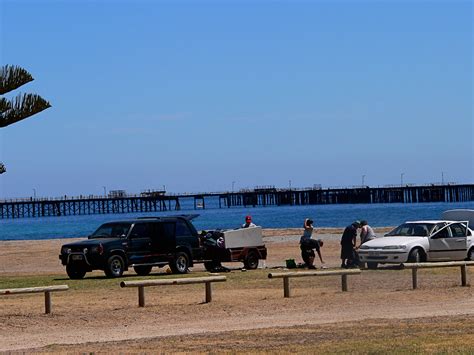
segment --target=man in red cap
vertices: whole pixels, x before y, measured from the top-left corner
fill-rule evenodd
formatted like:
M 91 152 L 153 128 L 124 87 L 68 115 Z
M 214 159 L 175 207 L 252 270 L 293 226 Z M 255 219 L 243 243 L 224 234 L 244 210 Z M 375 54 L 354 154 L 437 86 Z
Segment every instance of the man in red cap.
M 252 217 L 249 215 L 248 214 L 245 218 L 245 222 L 242 226 L 242 228 L 255 227 L 256 227 L 256 225 L 252 223 Z

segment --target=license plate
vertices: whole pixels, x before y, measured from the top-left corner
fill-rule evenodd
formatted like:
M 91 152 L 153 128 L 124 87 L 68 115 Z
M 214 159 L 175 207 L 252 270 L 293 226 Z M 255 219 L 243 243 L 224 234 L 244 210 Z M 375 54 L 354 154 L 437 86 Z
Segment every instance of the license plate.
M 83 260 L 83 256 L 81 255 L 73 255 L 71 256 L 72 260 Z
M 380 254 L 380 252 L 378 251 L 369 251 L 368 255 L 371 256 L 379 256 Z

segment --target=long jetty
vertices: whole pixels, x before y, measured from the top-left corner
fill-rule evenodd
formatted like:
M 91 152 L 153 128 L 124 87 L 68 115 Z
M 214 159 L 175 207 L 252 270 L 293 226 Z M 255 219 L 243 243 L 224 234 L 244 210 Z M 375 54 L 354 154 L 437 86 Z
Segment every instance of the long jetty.
M 206 200 L 218 198 L 218 208 L 270 206 L 344 204 L 404 203 L 441 202 L 459 202 L 474 201 L 474 184 L 428 184 L 426 185 L 414 185 L 374 187 L 364 186 L 341 188 L 321 188 L 321 187 L 285 189 L 268 186 L 234 192 L 220 192 L 168 194 L 164 191 L 151 191 L 137 195 L 130 195 L 123 193 L 118 195 L 98 196 L 89 196 L 49 198 L 37 198 L 0 200 L 0 219 L 6 219 L 36 217 L 132 213 L 171 211 L 181 210 L 181 200 L 186 199 L 192 199 L 194 209 L 206 209 Z

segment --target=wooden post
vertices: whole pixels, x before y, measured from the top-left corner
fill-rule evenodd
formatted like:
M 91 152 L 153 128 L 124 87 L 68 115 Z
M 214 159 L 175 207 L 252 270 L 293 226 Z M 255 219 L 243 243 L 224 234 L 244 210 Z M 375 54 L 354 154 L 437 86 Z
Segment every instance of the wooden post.
M 341 275 L 342 287 L 342 291 L 344 292 L 348 291 L 347 282 L 347 275 L 345 274 L 343 275 Z
M 462 286 L 467 286 L 467 267 L 466 265 L 462 265 L 461 268 L 461 278 Z
M 138 286 L 138 293 L 139 303 L 139 307 L 144 307 L 145 305 L 145 287 L 143 286 Z
M 51 292 L 50 291 L 46 291 L 45 294 L 45 314 L 50 314 L 52 310 Z
M 412 285 L 413 289 L 416 289 L 417 287 L 417 268 L 413 268 L 412 271 Z
M 212 293 L 211 282 L 206 282 L 205 285 L 205 302 L 208 303 L 212 301 Z
M 289 277 L 283 277 L 284 292 L 284 296 L 285 298 L 289 298 L 290 296 L 290 290 Z

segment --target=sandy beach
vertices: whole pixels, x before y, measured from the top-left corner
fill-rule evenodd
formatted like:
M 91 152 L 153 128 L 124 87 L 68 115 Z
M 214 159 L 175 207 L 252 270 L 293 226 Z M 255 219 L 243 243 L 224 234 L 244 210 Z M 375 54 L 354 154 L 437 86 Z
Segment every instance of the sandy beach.
M 283 349 L 271 335 L 304 326 L 306 331 L 290 335 L 285 332 L 286 345 L 311 344 L 317 334 L 333 329 L 333 334 L 328 341 L 338 341 L 338 334 L 343 340 L 348 324 L 386 325 L 391 324 L 433 324 L 426 319 L 439 319 L 461 324 L 474 314 L 474 293 L 472 287 L 460 287 L 459 270 L 443 269 L 420 272 L 420 285 L 418 290 L 412 291 L 410 271 L 389 267 L 373 271 L 363 270 L 362 275 L 349 276 L 349 292 L 341 292 L 340 279 L 336 277 L 305 278 L 292 280 L 292 297 L 284 299 L 281 280 L 268 280 L 268 273 L 283 268 L 286 259 L 293 258 L 300 263 L 298 243 L 301 229 L 266 229 L 263 234 L 268 250 L 268 259 L 258 270 L 242 272 L 240 263 L 227 264 L 233 271 L 225 274 L 229 281 L 213 286 L 213 302 L 203 303 L 204 291 L 202 285 L 191 285 L 147 289 L 147 307 L 137 308 L 137 289 L 122 289 L 117 285 L 124 279 L 136 279 L 133 270 L 126 272 L 123 279 L 107 280 L 100 271 L 87 274 L 84 280 L 69 280 L 58 258 L 60 246 L 69 240 L 17 241 L 0 242 L 0 271 L 2 288 L 20 280 L 36 283 L 69 285 L 70 291 L 53 294 L 53 314 L 44 315 L 44 303 L 42 294 L 6 296 L 0 298 L 0 351 L 78 352 L 127 351 L 133 352 L 178 351 L 234 351 Z M 317 230 L 317 236 L 325 241 L 322 253 L 328 268 L 339 267 L 339 241 L 342 229 Z M 200 264 L 190 272 L 194 276 L 208 275 Z M 150 278 L 167 276 L 164 269 L 155 268 Z M 474 347 L 474 336 L 472 331 L 463 338 Z M 385 233 L 390 228 L 380 228 L 377 233 Z M 263 338 L 268 346 L 260 349 Z M 242 343 L 251 344 L 249 348 L 243 347 Z

